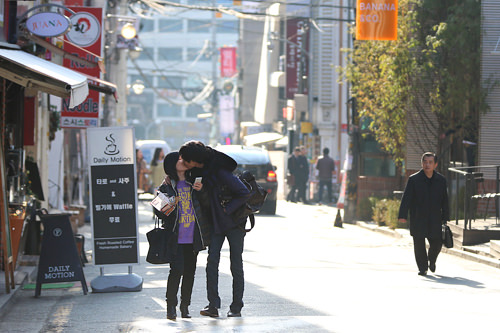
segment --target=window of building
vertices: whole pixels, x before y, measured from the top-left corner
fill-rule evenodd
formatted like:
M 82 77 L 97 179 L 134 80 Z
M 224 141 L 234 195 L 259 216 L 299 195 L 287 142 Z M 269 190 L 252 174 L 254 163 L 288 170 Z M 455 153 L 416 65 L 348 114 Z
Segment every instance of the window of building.
M 197 115 L 203 113 L 205 113 L 204 112 L 203 108 L 199 105 L 195 104 L 191 104 L 187 107 L 186 112 L 186 117 L 197 118 Z
M 182 88 L 183 81 L 183 77 L 177 76 L 166 76 L 162 75 L 157 77 L 157 87 L 160 88 L 174 89 L 178 89 Z
M 366 176 L 381 177 L 396 177 L 396 167 L 394 161 L 390 157 L 377 154 L 369 154 L 361 153 L 361 165 L 362 175 Z
M 188 20 L 188 32 L 195 33 L 203 33 L 210 32 L 211 25 L 211 21 L 209 20 Z
M 154 60 L 154 48 L 150 47 L 143 47 L 143 49 L 140 53 L 139 58 L 138 56 L 137 60 Z
M 221 21 L 216 21 L 216 32 L 219 33 L 231 33 L 233 34 L 238 33 L 238 21 L 234 20 L 235 21 L 223 20 L 219 20 Z
M 153 32 L 154 30 L 154 20 L 150 19 L 141 19 L 140 21 L 139 28 L 139 32 Z
M 169 32 L 179 32 L 183 31 L 183 24 L 182 20 L 161 19 L 159 21 L 159 31 L 160 33 Z
M 378 142 L 371 135 L 367 135 L 360 140 L 360 153 L 361 175 L 365 176 L 382 177 L 396 177 L 396 166 L 392 158 L 387 153 L 383 152 Z
M 158 48 L 158 60 L 161 61 L 181 61 L 183 60 L 182 55 L 182 48 L 181 48 L 160 47 L 162 48 Z
M 187 51 L 187 61 L 192 61 L 196 59 L 202 51 L 202 49 L 198 48 L 188 48 Z M 199 59 L 199 61 L 209 61 L 210 59 L 210 58 L 207 52 L 205 50 Z
M 159 117 L 182 117 L 182 107 L 177 105 L 162 104 L 158 104 L 157 107 L 157 113 Z

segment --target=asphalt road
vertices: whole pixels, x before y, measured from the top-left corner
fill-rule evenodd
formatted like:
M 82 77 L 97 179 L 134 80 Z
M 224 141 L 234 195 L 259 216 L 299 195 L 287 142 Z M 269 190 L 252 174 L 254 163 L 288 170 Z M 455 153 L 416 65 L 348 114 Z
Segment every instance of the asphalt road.
M 139 292 L 95 293 L 84 295 L 78 283 L 69 288 L 43 290 L 40 298 L 34 298 L 34 290 L 18 290 L 0 314 L 0 332 L 444 332 L 497 331 L 498 313 L 495 300 L 500 296 L 500 273 L 498 269 L 442 253 L 438 260 L 436 273 L 424 277 L 418 276 L 410 238 L 392 238 L 347 223 L 341 228 L 333 228 L 336 208 L 324 206 L 309 206 L 279 201 L 277 216 L 257 216 L 256 228 L 246 235 L 244 256 L 246 285 L 242 318 L 225 318 L 231 299 L 231 282 L 227 243 L 223 249 L 220 271 L 220 290 L 222 301 L 221 318 L 205 318 L 198 311 L 206 305 L 205 276 L 206 251 L 198 255 L 198 266 L 191 307 L 192 319 L 167 320 L 164 302 L 168 265 L 150 265 L 143 260 L 148 248 L 145 233 L 153 227 L 150 209 L 146 204 L 140 206 L 141 264 L 133 267 L 133 272 L 144 278 L 143 289 Z M 90 263 L 85 266 L 84 271 L 88 283 L 99 275 L 99 268 Z M 127 273 L 127 266 L 106 266 L 104 273 Z M 87 224 L 81 231 L 90 243 L 90 228 Z

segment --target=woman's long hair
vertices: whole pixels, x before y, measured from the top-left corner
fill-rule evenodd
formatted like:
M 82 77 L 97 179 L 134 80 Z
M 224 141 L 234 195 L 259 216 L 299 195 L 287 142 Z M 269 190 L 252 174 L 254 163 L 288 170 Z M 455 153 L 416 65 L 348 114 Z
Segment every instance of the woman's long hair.
M 158 160 L 160 156 L 160 154 L 162 150 L 162 148 L 156 148 L 154 154 L 153 158 L 151 162 L 152 167 L 153 166 L 157 166 L 158 164 Z

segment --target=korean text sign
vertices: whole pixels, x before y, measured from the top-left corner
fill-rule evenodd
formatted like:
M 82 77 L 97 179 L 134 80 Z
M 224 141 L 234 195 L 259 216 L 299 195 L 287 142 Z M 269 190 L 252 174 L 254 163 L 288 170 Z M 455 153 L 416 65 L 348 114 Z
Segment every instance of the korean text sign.
M 94 261 L 94 265 L 121 264 L 127 264 L 138 263 L 139 258 L 138 245 L 137 218 L 137 197 L 135 151 L 135 136 L 133 127 L 87 128 L 87 138 L 89 153 L 91 208 L 91 214 Z

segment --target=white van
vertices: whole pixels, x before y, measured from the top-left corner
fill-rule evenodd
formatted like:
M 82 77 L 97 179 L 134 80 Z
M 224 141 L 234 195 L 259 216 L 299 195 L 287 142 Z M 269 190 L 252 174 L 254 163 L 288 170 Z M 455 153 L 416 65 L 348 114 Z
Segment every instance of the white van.
M 154 154 L 156 148 L 162 148 L 166 156 L 171 150 L 171 149 L 165 140 L 139 140 L 137 141 L 136 142 L 136 149 L 138 149 L 142 151 L 145 160 L 148 166 L 148 168 L 150 164 Z

